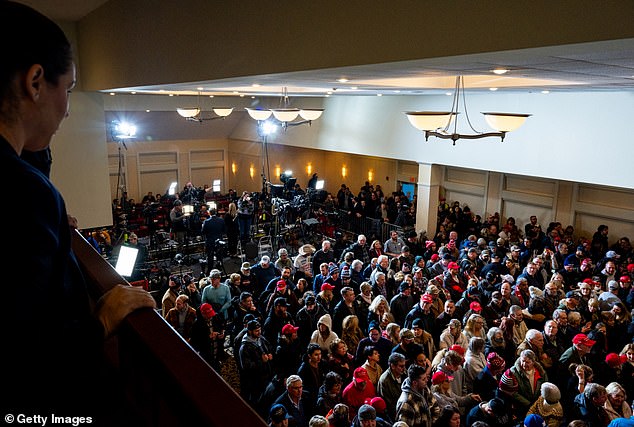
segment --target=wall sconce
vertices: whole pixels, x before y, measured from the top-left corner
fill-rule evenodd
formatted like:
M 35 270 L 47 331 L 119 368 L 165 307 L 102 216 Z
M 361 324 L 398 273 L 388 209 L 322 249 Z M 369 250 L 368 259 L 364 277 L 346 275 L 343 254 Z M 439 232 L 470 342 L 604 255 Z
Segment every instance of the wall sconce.
M 306 167 L 306 171 L 307 175 L 311 175 L 312 173 L 312 163 L 308 163 Z
M 374 177 L 374 173 L 372 169 L 368 170 L 368 181 L 371 182 L 372 182 Z
M 235 162 L 232 162 L 231 166 L 231 170 L 234 175 L 235 175 L 237 170 L 237 166 Z
M 253 179 L 255 174 L 255 168 L 253 164 L 251 164 L 249 168 L 249 174 L 251 179 Z
M 274 171 L 274 176 L 279 177 L 281 174 L 281 167 L 278 165 L 276 165 Z
M 348 173 L 346 166 L 347 165 L 343 165 L 341 169 L 341 174 L 343 178 L 346 178 L 347 176 L 347 171 Z

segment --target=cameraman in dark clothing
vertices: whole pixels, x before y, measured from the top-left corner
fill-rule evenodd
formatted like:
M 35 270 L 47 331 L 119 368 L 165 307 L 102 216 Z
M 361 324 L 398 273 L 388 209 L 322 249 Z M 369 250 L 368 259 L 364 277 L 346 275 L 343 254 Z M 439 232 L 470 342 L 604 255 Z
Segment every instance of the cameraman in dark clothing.
M 218 245 L 217 241 L 221 239 L 226 232 L 226 225 L 225 221 L 217 216 L 217 209 L 210 209 L 210 217 L 203 222 L 202 229 L 202 234 L 204 235 L 206 243 L 205 244 L 207 259 L 207 275 L 215 266 L 214 259 L 218 251 Z

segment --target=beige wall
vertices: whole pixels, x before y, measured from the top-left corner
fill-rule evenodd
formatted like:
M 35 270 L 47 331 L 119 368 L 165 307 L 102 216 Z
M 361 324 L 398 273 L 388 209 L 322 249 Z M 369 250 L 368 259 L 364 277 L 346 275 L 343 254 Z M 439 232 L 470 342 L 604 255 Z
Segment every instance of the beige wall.
M 579 237 L 590 237 L 600 223 L 610 226 L 610 244 L 623 235 L 634 238 L 634 190 L 623 189 L 470 169 L 433 165 L 437 173 L 411 176 L 420 169 L 416 163 L 389 159 L 326 151 L 268 143 L 268 151 L 271 183 L 280 184 L 279 176 L 275 176 L 275 168 L 279 167 L 281 172 L 290 168 L 299 183 L 304 189 L 310 176 L 305 169 L 309 163 L 320 178 L 326 180 L 326 190 L 335 194 L 342 183 L 346 183 L 355 194 L 368 178 L 368 169 L 375 174 L 372 183 L 381 185 L 386 193 L 396 190 L 397 181 L 414 182 L 418 188 L 428 188 L 423 180 L 428 175 L 434 182 L 427 185 L 439 189 L 439 195 L 444 195 L 449 203 L 459 202 L 484 218 L 489 214 L 499 212 L 503 222 L 512 215 L 521 228 L 531 215 L 536 215 L 545 230 L 550 221 L 560 221 L 564 226 L 573 225 Z M 240 191 L 260 191 L 262 184 L 260 176 L 262 169 L 262 141 L 222 140 L 215 139 L 142 142 L 128 143 L 128 150 L 123 150 L 126 165 L 125 172 L 129 196 L 139 200 L 147 191 L 164 192 L 173 176 L 177 177 L 179 190 L 194 176 L 208 176 L 213 171 L 224 170 L 223 193 L 230 188 Z M 116 175 L 117 143 L 108 143 L 111 182 Z M 436 210 L 437 201 L 429 199 L 419 204 L 420 209 Z M 151 188 L 143 185 L 148 182 L 158 183 L 162 178 L 164 183 Z M 341 168 L 345 165 L 348 173 L 345 179 L 341 176 Z M 251 164 L 254 168 L 253 180 L 248 174 Z M 195 186 L 212 183 L 193 180 Z M 419 226 L 417 231 L 428 231 L 428 226 Z M 435 218 L 427 212 L 419 218 Z M 231 164 L 236 163 L 236 174 L 231 171 Z
M 609 239 L 611 244 L 621 237 L 627 236 L 634 240 L 634 191 L 624 189 L 515 175 L 447 167 L 443 167 L 442 187 L 448 203 L 459 201 L 461 206 L 468 205 L 471 210 L 484 217 L 495 212 L 500 212 L 502 223 L 509 217 L 513 216 L 521 230 L 531 215 L 536 215 L 544 231 L 550 221 L 560 221 L 563 226 L 572 225 L 576 231 L 576 236 L 590 238 L 600 224 L 607 224 L 610 228 Z

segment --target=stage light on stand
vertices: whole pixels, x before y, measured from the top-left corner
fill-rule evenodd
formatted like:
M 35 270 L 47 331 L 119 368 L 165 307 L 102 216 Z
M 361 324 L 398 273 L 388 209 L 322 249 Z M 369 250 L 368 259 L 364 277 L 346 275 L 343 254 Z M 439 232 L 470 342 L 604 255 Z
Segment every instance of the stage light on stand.
M 137 130 L 137 127 L 133 124 L 126 122 L 113 122 L 113 127 L 112 132 L 113 138 L 119 140 L 123 140 L 135 138 Z
M 316 183 L 315 189 L 318 190 L 320 190 L 324 189 L 325 181 L 326 180 L 318 180 Z
M 273 121 L 269 120 L 265 120 L 260 123 L 258 127 L 259 127 L 260 133 L 264 136 L 266 136 L 277 133 L 278 126 Z

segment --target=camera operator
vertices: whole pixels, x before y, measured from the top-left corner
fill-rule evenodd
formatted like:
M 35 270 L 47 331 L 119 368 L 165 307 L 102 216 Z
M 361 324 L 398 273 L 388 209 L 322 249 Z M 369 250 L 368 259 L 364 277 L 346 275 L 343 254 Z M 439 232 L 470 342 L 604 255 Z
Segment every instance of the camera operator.
M 217 209 L 210 209 L 209 211 L 210 217 L 203 222 L 202 227 L 202 233 L 205 238 L 205 244 L 207 259 L 207 268 L 206 275 L 215 267 L 214 260 L 216 255 L 221 256 L 218 252 L 218 240 L 222 239 L 226 231 L 226 226 L 225 221 L 217 216 Z
M 238 212 L 238 219 L 240 227 L 240 238 L 243 243 L 247 243 L 250 239 L 250 230 L 254 212 L 254 202 L 250 193 L 246 191 L 244 191 L 237 204 Z

